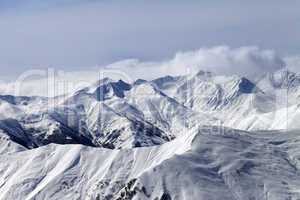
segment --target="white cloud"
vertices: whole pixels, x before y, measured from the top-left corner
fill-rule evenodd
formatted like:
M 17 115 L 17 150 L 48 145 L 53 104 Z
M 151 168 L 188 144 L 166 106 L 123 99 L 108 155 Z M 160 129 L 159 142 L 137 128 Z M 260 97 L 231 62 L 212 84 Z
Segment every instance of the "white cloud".
M 130 72 L 130 76 L 137 78 L 151 79 L 157 77 L 165 75 L 179 75 L 191 73 L 194 73 L 200 70 L 210 71 L 219 74 L 223 74 L 227 75 L 234 74 L 251 78 L 264 74 L 264 73 L 278 70 L 284 67 L 285 65 L 284 61 L 272 50 L 263 50 L 256 47 L 243 47 L 234 49 L 227 46 L 216 46 L 218 47 L 206 48 L 200 48 L 199 50 L 184 52 L 179 52 L 170 60 L 162 62 L 140 62 L 134 59 L 118 62 L 112 64 L 106 67 L 109 68 L 122 70 L 125 72 Z
M 31 72 L 25 72 L 30 76 L 25 76 L 26 80 L 21 84 L 21 88 L 12 83 L 6 83 L 0 84 L 0 94 L 32 95 L 53 96 L 72 92 L 81 88 L 92 84 L 97 80 L 106 77 L 110 77 L 114 79 L 121 79 L 127 82 L 131 82 L 139 78 L 150 80 L 159 77 L 167 75 L 181 75 L 198 72 L 200 70 L 204 70 L 213 72 L 217 74 L 221 74 L 230 75 L 235 74 L 253 79 L 267 72 L 272 72 L 280 69 L 285 66 L 284 60 L 277 55 L 273 50 L 263 50 L 256 47 L 251 47 L 231 48 L 227 46 L 218 46 L 210 48 L 201 48 L 195 51 L 179 52 L 171 59 L 159 62 L 141 62 L 136 59 L 125 60 L 108 65 L 99 69 L 93 69 L 82 71 L 60 73 L 53 75 L 54 71 L 41 71 L 40 75 L 34 71 L 33 74 L 41 76 L 36 80 L 29 80 L 33 77 Z M 300 62 L 294 65 L 300 66 Z

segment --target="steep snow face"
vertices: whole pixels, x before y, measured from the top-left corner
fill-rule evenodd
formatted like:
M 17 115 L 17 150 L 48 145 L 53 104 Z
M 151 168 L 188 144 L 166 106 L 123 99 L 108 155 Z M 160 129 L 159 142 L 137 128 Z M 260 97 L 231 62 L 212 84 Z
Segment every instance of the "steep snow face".
M 120 150 L 113 150 L 89 147 L 78 145 L 48 145 L 37 149 L 9 154 L 0 155 L 0 199 L 106 199 L 171 199 L 178 200 L 185 199 L 189 200 L 200 199 L 279 199 L 295 199 L 300 198 L 299 187 L 300 183 L 299 170 L 299 132 L 263 132 L 259 133 L 239 131 L 220 127 L 204 127 L 200 129 L 191 130 L 189 134 L 165 144 L 159 146 Z
M 127 102 L 139 110 L 143 112 L 143 118 L 166 132 L 170 132 L 176 136 L 183 132 L 185 132 L 190 128 L 200 124 L 211 124 L 214 119 L 207 115 L 206 114 L 197 112 L 181 104 L 174 99 L 170 97 L 165 94 L 154 85 L 151 83 L 148 82 L 134 86 L 126 98 Z
M 171 82 L 167 89 L 169 93 L 171 87 L 173 87 L 173 93 L 171 96 L 181 103 L 197 111 L 219 111 L 233 109 L 234 107 L 241 106 L 240 104 L 245 102 L 247 98 L 251 98 L 257 95 L 263 95 L 263 93 L 258 89 L 254 83 L 245 78 L 236 76 L 229 77 L 221 76 L 214 76 L 212 73 L 200 71 L 200 72 L 193 76 L 187 76 L 179 78 L 170 78 L 166 79 L 167 83 Z M 152 82 L 159 88 L 164 91 L 166 87 L 161 83 L 163 79 L 157 79 Z
M 5 134 L 4 134 L 2 130 L 0 130 L 0 155 L 8 153 L 13 153 L 26 150 L 26 148 L 19 144 L 14 142 L 10 139 L 10 137 Z
M 194 111 L 205 113 L 211 117 L 217 119 L 218 123 L 213 123 L 246 130 L 261 130 L 289 128 L 300 128 L 300 126 L 296 123 L 298 114 L 298 105 L 300 94 L 299 88 L 300 84 L 300 80 L 299 75 L 285 70 L 281 70 L 272 74 L 268 74 L 256 83 L 254 83 L 244 77 L 232 76 L 217 76 L 211 73 L 202 71 L 194 75 L 179 77 L 165 77 L 152 81 L 159 89 L 169 94 L 169 96 L 175 99 L 180 103 L 190 108 Z M 165 79 L 167 88 L 163 83 Z
M 216 110 L 229 109 L 235 106 L 246 97 L 250 95 L 255 92 L 255 85 L 251 82 L 245 78 L 233 77 L 226 78 L 222 77 L 215 77 L 211 80 L 204 80 L 200 77 L 196 76 L 189 80 L 177 89 L 177 98 L 186 105 L 194 109 L 201 110 Z
M 149 146 L 161 144 L 171 139 L 161 130 L 150 123 L 145 121 L 141 118 L 136 117 L 138 111 L 131 109 L 130 105 L 116 101 L 112 101 L 105 104 L 101 102 L 94 104 L 92 109 L 87 113 L 86 122 L 86 127 L 91 133 L 94 139 L 94 143 L 105 147 L 116 148 L 127 148 L 145 146 Z

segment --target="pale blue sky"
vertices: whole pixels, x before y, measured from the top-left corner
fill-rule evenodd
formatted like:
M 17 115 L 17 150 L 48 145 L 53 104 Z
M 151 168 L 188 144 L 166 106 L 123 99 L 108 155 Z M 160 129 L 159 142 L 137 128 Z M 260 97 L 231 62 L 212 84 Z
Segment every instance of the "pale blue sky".
M 263 0 L 239 1 L 235 0 L 189 1 L 151 1 L 125 0 L 121 1 L 95 0 L 48 0 L 0 0 L 0 68 L 4 69 L 1 76 L 13 76 L 27 69 L 52 67 L 69 70 L 77 70 L 130 58 L 137 58 L 143 61 L 157 61 L 170 58 L 177 52 L 197 49 L 201 47 L 208 47 L 220 45 L 226 45 L 236 47 L 254 45 L 264 49 L 273 49 L 281 55 L 287 55 L 300 54 L 300 1 L 296 0 L 283 1 L 279 0 Z

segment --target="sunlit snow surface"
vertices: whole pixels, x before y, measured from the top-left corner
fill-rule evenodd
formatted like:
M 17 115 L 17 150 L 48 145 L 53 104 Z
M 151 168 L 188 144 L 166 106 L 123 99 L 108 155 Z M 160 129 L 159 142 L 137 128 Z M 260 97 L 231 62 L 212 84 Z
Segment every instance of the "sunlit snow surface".
M 258 199 L 300 199 L 300 176 L 299 172 L 300 144 L 300 137 L 297 131 L 293 132 L 271 132 L 255 133 L 226 129 L 223 133 L 213 131 L 217 128 L 206 127 L 195 131 L 196 132 L 160 146 L 139 148 L 123 150 L 113 150 L 75 145 L 59 145 L 53 144 L 31 150 L 25 150 L 14 153 L 5 153 L 0 156 L 0 199 L 157 199 L 162 199 L 163 194 L 171 199 L 227 199 L 233 200 Z
M 131 84 L 120 81 L 105 79 L 71 94 L 52 98 L 38 97 L 17 97 L 4 95 L 0 96 L 0 199 L 32 200 L 53 199 L 127 200 L 131 199 L 170 200 L 300 200 L 300 124 L 299 118 L 300 76 L 291 72 L 281 71 L 268 75 L 256 82 L 252 82 L 245 78 L 236 76 L 216 76 L 208 72 L 201 71 L 194 75 L 174 77 L 169 76 L 151 81 L 139 80 Z

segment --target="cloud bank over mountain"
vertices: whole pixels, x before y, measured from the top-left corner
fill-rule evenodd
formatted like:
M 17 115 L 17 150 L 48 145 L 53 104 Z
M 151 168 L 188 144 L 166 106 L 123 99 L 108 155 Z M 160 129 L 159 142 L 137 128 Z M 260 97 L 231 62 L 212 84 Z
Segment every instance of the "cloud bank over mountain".
M 194 51 L 178 52 L 172 59 L 161 62 L 141 62 L 138 60 L 132 59 L 114 63 L 105 68 L 122 70 L 126 72 L 130 71 L 130 75 L 136 77 L 142 77 L 146 79 L 150 79 L 164 75 L 179 75 L 191 73 L 194 73 L 200 70 L 209 71 L 218 74 L 230 75 L 233 74 L 253 78 L 265 73 L 275 71 L 285 67 L 285 61 L 272 50 L 265 50 L 254 46 L 235 48 L 231 48 L 227 46 L 215 46 L 217 47 L 205 48 L 201 48 Z
M 17 87 L 21 86 L 23 89 L 18 89 L 16 94 L 16 83 L 4 83 L 0 84 L 0 91 L 4 94 L 8 94 L 53 96 L 74 91 L 81 87 L 84 87 L 104 77 L 110 77 L 114 79 L 121 79 L 131 83 L 138 78 L 149 80 L 166 75 L 181 75 L 197 73 L 200 70 L 209 71 L 216 74 L 229 75 L 237 75 L 246 77 L 252 79 L 258 78 L 264 74 L 269 72 L 273 72 L 285 67 L 286 65 L 295 66 L 291 69 L 295 69 L 299 64 L 297 57 L 281 58 L 275 51 L 252 46 L 248 46 L 237 48 L 232 48 L 228 46 L 216 46 L 209 48 L 205 47 L 192 51 L 181 51 L 177 53 L 170 59 L 162 61 L 152 61 L 143 62 L 136 59 L 127 59 L 104 66 L 96 67 L 81 71 L 58 72 L 54 69 L 47 70 L 43 69 L 39 70 L 26 72 L 21 75 L 17 82 L 19 82 Z M 33 76 L 36 80 L 31 80 Z

